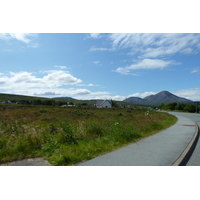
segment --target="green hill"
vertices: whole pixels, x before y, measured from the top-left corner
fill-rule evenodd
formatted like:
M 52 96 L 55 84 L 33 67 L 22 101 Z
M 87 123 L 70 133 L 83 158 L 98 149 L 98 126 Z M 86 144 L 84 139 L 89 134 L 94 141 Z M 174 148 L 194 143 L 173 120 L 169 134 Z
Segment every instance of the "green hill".
M 11 94 L 0 93 L 0 102 L 7 101 L 17 101 L 17 102 L 21 100 L 31 100 L 42 99 L 44 100 L 49 98 L 36 97 L 32 96 L 19 95 Z

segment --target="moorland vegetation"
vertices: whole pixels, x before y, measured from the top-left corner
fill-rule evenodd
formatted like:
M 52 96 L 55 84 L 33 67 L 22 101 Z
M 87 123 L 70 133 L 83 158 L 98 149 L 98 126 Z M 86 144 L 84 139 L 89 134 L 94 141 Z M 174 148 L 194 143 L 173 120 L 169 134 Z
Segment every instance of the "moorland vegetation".
M 131 143 L 165 129 L 175 123 L 177 119 L 173 116 L 166 113 L 158 112 L 141 108 L 135 109 L 119 109 L 77 108 L 62 108 L 58 106 L 28 107 L 6 108 L 3 106 L 0 107 L 0 164 L 4 163 L 27 158 L 38 157 L 42 157 L 47 160 L 53 165 L 73 165 L 85 160 L 91 159 L 97 156 L 116 149 Z

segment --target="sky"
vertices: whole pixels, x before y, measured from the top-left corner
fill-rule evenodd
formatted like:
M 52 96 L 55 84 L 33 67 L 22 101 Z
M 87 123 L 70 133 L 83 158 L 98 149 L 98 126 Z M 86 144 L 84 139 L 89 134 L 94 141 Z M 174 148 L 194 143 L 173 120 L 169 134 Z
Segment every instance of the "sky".
M 149 95 L 157 93 L 164 90 L 168 91 L 178 96 L 187 98 L 191 100 L 200 100 L 200 33 L 31 33 L 0 33 L 0 93 L 4 93 L 35 96 L 52 98 L 55 97 L 72 97 L 78 99 L 104 99 L 123 100 L 129 97 L 134 96 L 143 98 Z

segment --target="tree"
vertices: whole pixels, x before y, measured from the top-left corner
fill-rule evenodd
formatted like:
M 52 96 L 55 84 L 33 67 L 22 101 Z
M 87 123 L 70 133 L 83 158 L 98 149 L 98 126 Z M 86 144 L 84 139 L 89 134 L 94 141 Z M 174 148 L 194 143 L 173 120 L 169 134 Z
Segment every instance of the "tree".
M 185 107 L 187 104 L 185 103 L 178 103 L 175 108 L 175 110 L 178 110 L 183 111 Z
M 196 106 L 192 104 L 187 104 L 184 108 L 184 110 L 191 113 L 195 113 L 196 111 Z
M 112 104 L 112 107 L 115 108 L 119 108 L 119 106 L 115 101 L 111 100 Z
M 162 110 L 163 109 L 165 108 L 165 104 L 163 103 L 159 105 L 158 108 Z
M 166 107 L 168 110 L 175 110 L 175 108 L 177 104 L 176 102 L 174 102 L 167 104 Z

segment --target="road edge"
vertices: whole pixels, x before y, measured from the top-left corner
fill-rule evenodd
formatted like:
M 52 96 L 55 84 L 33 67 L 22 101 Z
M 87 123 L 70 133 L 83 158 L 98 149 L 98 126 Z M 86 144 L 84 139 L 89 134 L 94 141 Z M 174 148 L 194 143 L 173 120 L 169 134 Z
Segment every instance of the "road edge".
M 185 166 L 189 160 L 195 148 L 199 138 L 199 127 L 196 122 L 195 122 L 192 120 L 195 124 L 196 128 L 195 135 L 194 133 L 193 137 L 186 148 L 185 149 L 177 159 L 171 166 Z

